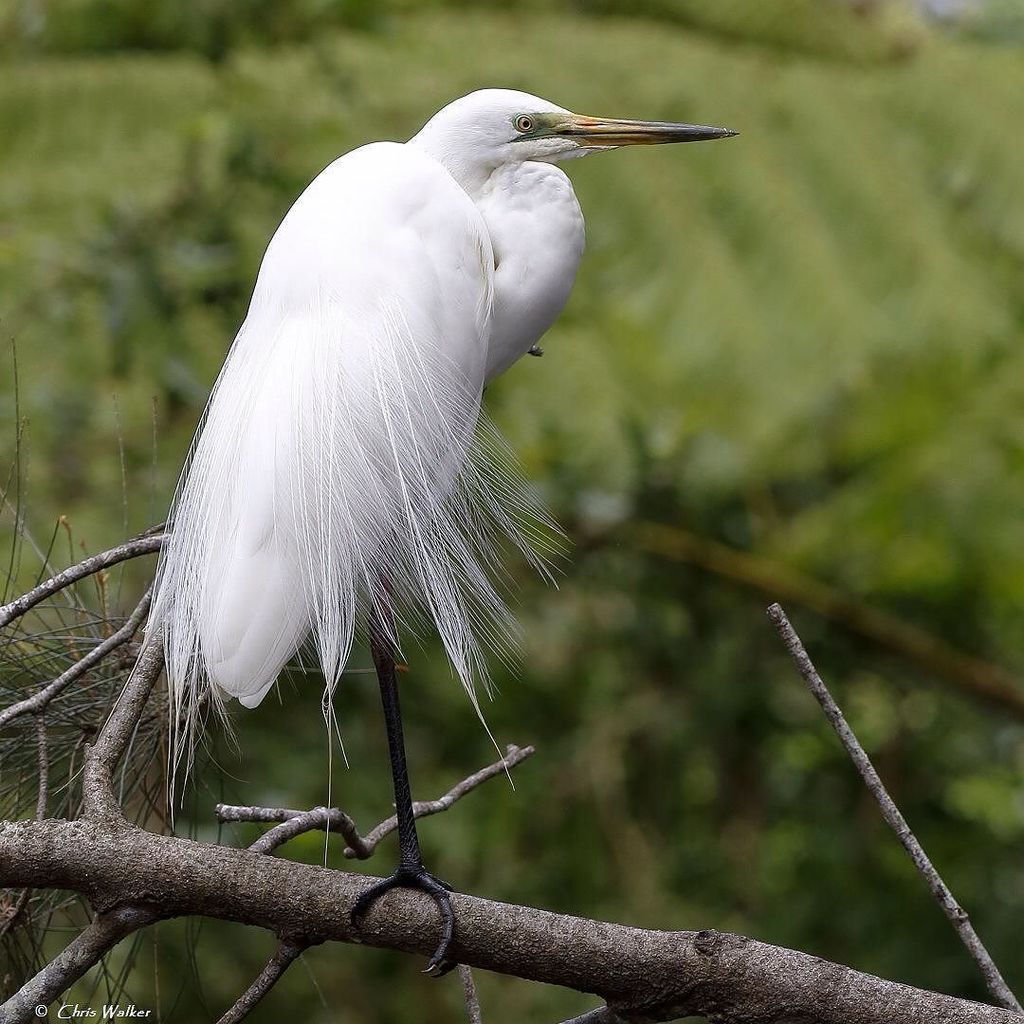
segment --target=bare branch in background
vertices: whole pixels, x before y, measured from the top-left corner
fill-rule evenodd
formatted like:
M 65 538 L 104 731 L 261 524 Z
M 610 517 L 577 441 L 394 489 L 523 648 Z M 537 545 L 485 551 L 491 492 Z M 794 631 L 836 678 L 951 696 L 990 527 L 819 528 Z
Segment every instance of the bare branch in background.
M 319 807 L 306 811 L 283 808 L 253 807 L 217 804 L 215 810 L 219 822 L 280 822 L 277 827 L 267 832 L 248 848 L 254 852 L 267 853 L 300 834 L 317 829 L 340 833 L 348 844 L 343 854 L 348 858 L 364 860 L 372 856 L 379 843 L 397 827 L 395 815 L 390 817 L 373 828 L 365 837 L 361 836 L 351 816 L 336 808 Z M 413 803 L 414 817 L 420 818 L 443 812 L 483 783 L 517 766 L 536 751 L 532 746 L 521 747 L 509 744 L 504 758 L 485 767 L 461 781 L 443 796 L 433 801 L 418 801 Z
M 123 626 L 105 640 L 100 643 L 67 670 L 28 698 L 0 710 L 0 729 L 21 715 L 40 712 L 71 684 L 97 665 L 110 653 L 131 640 L 142 624 L 150 608 L 151 590 L 148 590 Z
M 219 1020 L 217 1024 L 236 1024 L 247 1016 L 275 985 L 295 959 L 299 957 L 308 946 L 301 943 L 286 941 L 281 943 L 260 974 L 246 991 Z
M 695 566 L 776 599 L 781 598 L 808 609 L 833 624 L 919 666 L 923 670 L 956 686 L 962 692 L 1024 719 L 1024 687 L 1003 667 L 962 652 L 943 639 L 916 625 L 879 610 L 838 589 L 806 575 L 778 561 L 732 547 L 668 524 L 647 522 L 630 529 L 626 539 L 643 550 Z
M 767 613 L 808 688 L 820 705 L 870 792 L 877 802 L 886 821 L 893 830 L 968 951 L 981 970 L 990 993 L 1002 1005 L 1020 1015 L 1024 1010 L 1007 985 L 988 951 L 974 930 L 967 913 L 959 904 L 933 865 L 884 785 L 873 765 L 814 666 L 802 643 L 780 605 L 776 603 L 770 606 Z
M 161 527 L 156 527 L 121 545 L 90 557 L 58 573 L 38 586 L 7 604 L 0 607 L 0 628 L 4 627 L 48 597 L 85 578 L 121 562 L 159 551 L 164 538 Z
M 23 913 L 28 902 L 31 897 L 31 889 L 25 888 L 9 907 L 4 908 L 4 916 L 2 921 L 0 921 L 0 940 L 16 925 L 19 916 Z

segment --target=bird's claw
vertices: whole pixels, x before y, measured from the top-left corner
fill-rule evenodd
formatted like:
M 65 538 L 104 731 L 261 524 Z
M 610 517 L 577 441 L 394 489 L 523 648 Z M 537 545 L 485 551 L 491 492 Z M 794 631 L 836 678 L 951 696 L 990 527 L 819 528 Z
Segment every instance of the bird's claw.
M 455 967 L 457 963 L 446 960 L 446 954 L 454 934 L 454 915 L 449 894 L 454 891 L 452 886 L 437 878 L 421 866 L 417 869 L 400 868 L 391 876 L 372 885 L 358 897 L 351 913 L 352 923 L 359 929 L 370 908 L 376 901 L 392 889 L 405 888 L 421 891 L 432 897 L 441 914 L 443 927 L 441 940 L 423 972 L 439 978 Z

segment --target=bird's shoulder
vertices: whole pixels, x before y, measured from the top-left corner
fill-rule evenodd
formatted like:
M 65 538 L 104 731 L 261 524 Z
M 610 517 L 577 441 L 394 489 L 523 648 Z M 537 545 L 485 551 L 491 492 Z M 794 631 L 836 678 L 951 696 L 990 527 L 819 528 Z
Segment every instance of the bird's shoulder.
M 472 267 L 477 278 L 488 278 L 493 261 L 487 227 L 473 202 L 440 163 L 413 147 L 397 143 L 373 143 L 352 151 L 332 162 L 313 180 L 289 210 L 267 248 L 258 284 L 298 294 L 329 280 L 337 286 L 346 280 L 352 288 L 370 287 L 370 276 L 395 278 L 394 270 L 419 261 L 428 265 Z
M 426 224 L 440 218 L 471 230 L 479 229 L 479 217 L 473 202 L 441 164 L 415 147 L 400 143 L 378 142 L 358 148 L 333 161 L 313 180 L 288 214 L 318 220 L 326 215 L 328 224 L 344 222 L 351 231 L 368 222 L 378 234 L 386 226 L 409 227 Z
M 384 305 L 401 309 L 404 320 L 430 332 L 478 340 L 487 329 L 493 298 L 494 256 L 486 225 L 472 201 L 439 163 L 410 147 L 394 143 L 375 143 L 346 154 L 324 169 L 296 201 L 271 239 L 261 265 L 246 322 L 267 327 L 284 319 L 305 321 L 311 310 L 331 309 L 332 323 L 356 319 L 365 326 Z

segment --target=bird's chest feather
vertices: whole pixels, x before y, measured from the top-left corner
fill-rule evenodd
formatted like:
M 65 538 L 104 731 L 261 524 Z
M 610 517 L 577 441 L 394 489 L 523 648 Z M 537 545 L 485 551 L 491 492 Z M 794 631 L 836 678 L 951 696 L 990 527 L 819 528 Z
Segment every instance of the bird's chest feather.
M 584 221 L 569 179 L 555 166 L 539 163 L 527 163 L 497 171 L 477 202 L 490 235 L 495 261 L 493 323 L 488 351 L 487 376 L 491 380 L 527 352 L 550 327 L 568 300 L 584 247 Z

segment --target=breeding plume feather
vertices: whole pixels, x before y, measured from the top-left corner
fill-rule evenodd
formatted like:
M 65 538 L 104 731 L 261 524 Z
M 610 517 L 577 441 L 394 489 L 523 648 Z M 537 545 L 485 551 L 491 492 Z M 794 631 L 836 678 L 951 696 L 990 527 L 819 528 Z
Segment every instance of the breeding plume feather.
M 432 962 L 439 962 L 452 928 L 445 888 L 423 870 L 409 801 L 393 656 L 404 631 L 419 619 L 436 627 L 455 671 L 476 705 L 476 683 L 486 680 L 486 654 L 511 650 L 515 627 L 494 585 L 500 543 L 511 541 L 543 568 L 534 543 L 545 522 L 509 469 L 503 446 L 480 420 L 484 384 L 529 351 L 553 322 L 568 298 L 583 250 L 583 219 L 570 182 L 555 161 L 624 145 L 720 138 L 734 133 L 704 126 L 588 118 L 524 93 L 485 89 L 445 106 L 410 142 L 369 144 L 335 161 L 314 180 L 291 208 L 267 248 L 247 315 L 213 391 L 171 511 L 170 536 L 160 562 L 152 623 L 162 628 L 173 720 L 183 729 L 172 756 L 190 758 L 198 708 L 209 698 L 233 697 L 249 708 L 259 704 L 288 660 L 309 640 L 322 666 L 329 696 L 347 662 L 358 626 L 366 620 L 388 722 L 401 850 L 399 871 L 360 900 L 360 913 L 388 886 L 412 884 L 433 893 L 446 917 L 446 937 Z
M 165 646 L 177 721 L 189 723 L 211 687 L 251 708 L 259 704 L 290 657 L 310 637 L 331 690 L 347 662 L 357 624 L 372 604 L 386 623 L 426 617 L 437 627 L 454 668 L 471 694 L 487 673 L 479 644 L 508 649 L 513 625 L 483 565 L 492 563 L 496 535 L 502 532 L 528 553 L 531 507 L 513 478 L 494 478 L 492 452 L 483 451 L 476 433 L 494 299 L 491 245 L 478 212 L 440 165 L 413 149 L 382 142 L 335 162 L 308 188 L 286 217 L 266 252 L 249 311 L 218 380 L 171 513 L 171 537 L 160 565 L 157 614 L 165 626 Z M 370 195 L 360 184 L 375 181 Z

